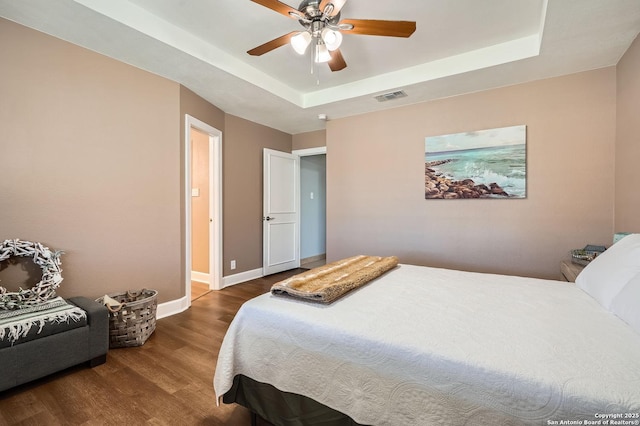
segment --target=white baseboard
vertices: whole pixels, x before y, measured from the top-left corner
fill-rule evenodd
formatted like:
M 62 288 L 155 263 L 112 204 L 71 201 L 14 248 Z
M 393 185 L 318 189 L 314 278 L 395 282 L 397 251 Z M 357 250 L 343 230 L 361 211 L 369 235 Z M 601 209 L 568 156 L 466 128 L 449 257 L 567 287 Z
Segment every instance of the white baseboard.
M 247 271 L 232 275 L 223 277 L 222 282 L 222 288 L 241 283 L 254 279 L 263 277 L 263 268 L 259 268 L 253 270 Z
M 189 307 L 189 298 L 185 296 L 182 298 L 158 304 L 156 315 L 156 318 L 159 319 L 180 313 L 188 309 Z M 222 288 L 241 283 L 254 279 L 262 277 L 262 268 L 252 270 L 243 272 L 233 275 L 222 277 Z M 197 281 L 201 280 L 195 278 L 192 271 L 192 280 Z M 202 274 L 196 272 L 194 274 Z M 201 281 L 202 282 L 209 282 L 207 281 Z
M 186 296 L 182 297 L 182 298 L 159 304 L 158 305 L 156 314 L 156 318 L 159 319 L 180 313 L 188 309 L 189 305 L 189 298 Z
M 210 274 L 196 271 L 191 271 L 191 280 L 208 284 L 210 283 Z

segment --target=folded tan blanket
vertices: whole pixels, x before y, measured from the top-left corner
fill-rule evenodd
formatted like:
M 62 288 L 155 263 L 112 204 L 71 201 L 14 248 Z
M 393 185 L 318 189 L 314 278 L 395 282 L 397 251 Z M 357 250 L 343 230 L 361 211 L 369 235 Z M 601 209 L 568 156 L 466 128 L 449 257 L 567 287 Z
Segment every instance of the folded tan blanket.
M 274 284 L 271 289 L 271 293 L 275 295 L 285 295 L 309 301 L 324 303 L 331 303 L 348 292 L 365 284 L 398 265 L 398 258 L 394 256 L 386 257 L 360 255 L 333 262 L 310 270 Z

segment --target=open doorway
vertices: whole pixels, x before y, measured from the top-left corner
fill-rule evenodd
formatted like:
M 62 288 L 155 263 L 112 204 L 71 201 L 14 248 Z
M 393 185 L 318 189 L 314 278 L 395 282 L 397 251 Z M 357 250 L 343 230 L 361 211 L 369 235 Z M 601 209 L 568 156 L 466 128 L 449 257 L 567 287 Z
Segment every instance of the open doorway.
M 300 156 L 300 266 L 304 268 L 312 268 L 324 265 L 326 261 L 326 148 L 315 148 L 313 149 L 294 151 L 294 153 Z
M 210 170 L 209 135 L 195 128 L 191 128 L 190 136 L 191 152 L 191 249 L 192 256 L 191 269 L 191 302 L 211 291 L 210 284 L 210 243 L 209 239 L 211 222 L 210 205 Z
M 185 300 L 188 307 L 192 300 L 211 290 L 220 289 L 222 278 L 222 218 L 221 209 L 222 191 L 221 156 L 222 132 L 193 117 L 185 115 L 185 237 Z

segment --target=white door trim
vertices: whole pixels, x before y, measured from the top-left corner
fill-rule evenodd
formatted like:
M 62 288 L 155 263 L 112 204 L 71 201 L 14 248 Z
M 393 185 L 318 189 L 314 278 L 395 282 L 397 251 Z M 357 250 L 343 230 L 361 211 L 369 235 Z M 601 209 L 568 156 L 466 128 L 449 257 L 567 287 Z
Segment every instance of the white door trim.
M 300 157 L 319 155 L 326 155 L 327 151 L 326 145 L 322 147 L 308 148 L 306 149 L 292 150 L 292 154 L 296 155 Z M 301 207 L 300 202 L 301 204 L 302 193 L 298 198 L 298 211 L 301 215 Z M 299 249 L 301 246 L 301 237 L 302 233 L 301 230 L 298 234 L 298 239 L 297 244 Z M 300 173 L 298 173 L 298 183 L 300 179 Z M 299 226 L 301 227 L 300 219 L 299 221 Z M 299 183 L 298 185 L 299 191 L 300 189 Z
M 184 173 L 185 213 L 185 293 L 189 307 L 191 303 L 191 286 L 192 254 L 191 245 L 192 241 L 191 232 L 191 150 L 190 133 L 193 128 L 209 135 L 209 210 L 210 214 L 209 251 L 209 264 L 210 288 L 215 290 L 222 289 L 222 160 L 222 132 L 215 128 L 185 113 L 184 159 L 185 163 Z
M 297 155 L 300 157 L 306 156 L 310 156 L 326 154 L 327 152 L 326 146 L 322 147 L 319 147 L 303 149 L 295 150 L 292 151 L 292 154 Z

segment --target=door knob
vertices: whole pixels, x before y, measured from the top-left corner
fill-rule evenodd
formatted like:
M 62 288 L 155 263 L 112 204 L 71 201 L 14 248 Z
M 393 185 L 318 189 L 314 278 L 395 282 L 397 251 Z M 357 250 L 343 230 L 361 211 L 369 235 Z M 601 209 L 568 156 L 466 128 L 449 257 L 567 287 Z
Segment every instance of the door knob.
M 275 218 L 267 216 L 268 217 L 262 218 L 267 221 L 274 220 Z

